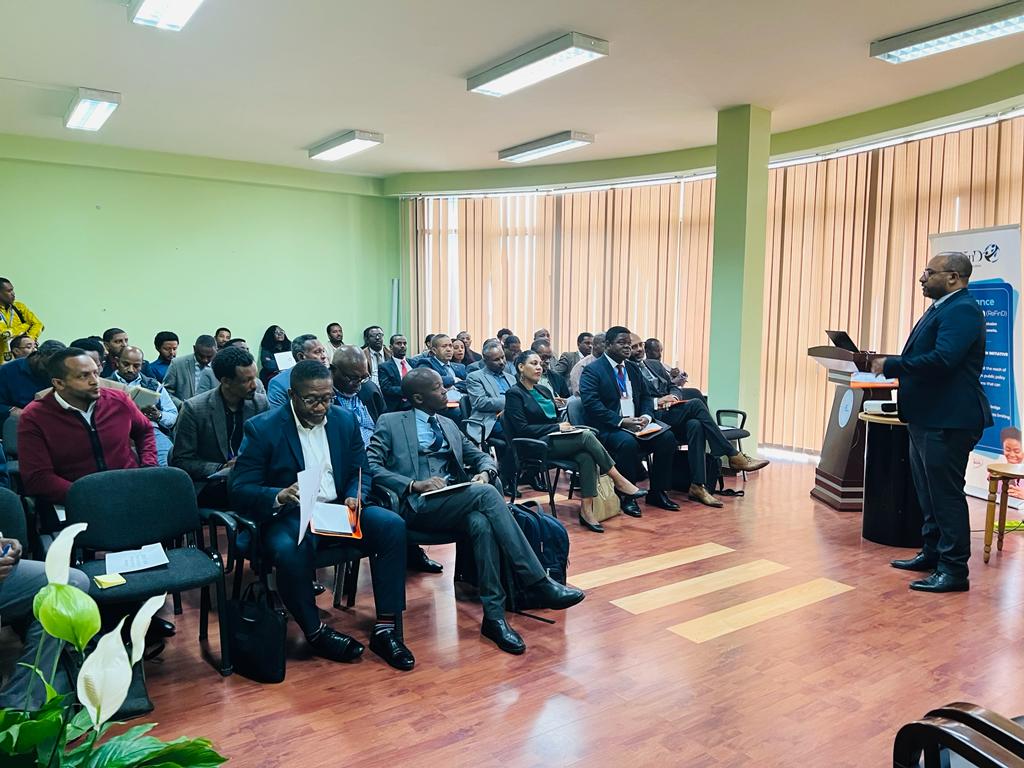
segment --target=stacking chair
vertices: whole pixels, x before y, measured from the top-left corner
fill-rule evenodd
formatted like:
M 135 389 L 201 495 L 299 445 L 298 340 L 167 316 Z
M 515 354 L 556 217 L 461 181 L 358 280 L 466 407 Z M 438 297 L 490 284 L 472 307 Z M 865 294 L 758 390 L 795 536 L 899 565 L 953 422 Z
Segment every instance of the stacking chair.
M 540 477 L 549 497 L 549 504 L 552 516 L 557 517 L 554 497 L 561 473 L 566 472 L 570 479 L 568 497 L 572 499 L 575 478 L 579 475 L 579 465 L 570 459 L 553 459 L 548 456 L 549 446 L 545 440 L 529 438 L 512 438 L 511 443 L 511 460 L 514 467 L 514 478 L 507 490 L 510 503 L 514 503 L 518 495 L 518 482 L 521 477 Z M 505 431 L 509 434 L 507 425 L 502 420 Z M 555 471 L 554 480 L 551 476 L 551 470 Z
M 183 470 L 168 466 L 106 471 L 86 476 L 73 483 L 67 495 L 66 510 L 68 524 L 83 522 L 89 525 L 76 539 L 76 547 L 88 553 L 123 551 L 155 543 L 165 544 L 168 565 L 124 575 L 126 584 L 100 590 L 91 578 L 105 573 L 105 561 L 96 559 L 86 560 L 78 567 L 90 577 L 90 593 L 98 604 L 134 607 L 155 595 L 201 589 L 199 640 L 207 640 L 210 605 L 210 584 L 216 588 L 221 657 L 219 672 L 225 676 L 233 673 L 229 652 L 225 579 L 221 559 L 217 552 L 188 545 L 201 526 L 192 480 Z M 169 542 L 180 542 L 184 546 L 167 546 Z

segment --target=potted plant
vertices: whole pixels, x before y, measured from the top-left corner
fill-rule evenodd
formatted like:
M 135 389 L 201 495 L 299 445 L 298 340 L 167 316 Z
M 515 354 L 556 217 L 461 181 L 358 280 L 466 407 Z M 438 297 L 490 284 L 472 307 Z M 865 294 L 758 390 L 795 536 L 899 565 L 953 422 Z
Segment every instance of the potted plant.
M 51 641 L 71 645 L 83 658 L 76 685 L 76 696 L 58 694 L 52 685 L 58 667 L 48 670 L 32 667 L 46 688 L 46 703 L 38 709 L 0 709 L 0 764 L 7 768 L 145 768 L 208 768 L 226 762 L 207 739 L 180 738 L 167 743 L 146 734 L 156 723 L 135 726 L 115 736 L 108 735 L 108 730 L 119 723 L 110 721 L 127 696 L 132 677 L 132 666 L 140 661 L 150 620 L 167 595 L 151 597 L 132 619 L 130 652 L 121 639 L 124 617 L 115 629 L 101 637 L 88 657 L 83 655 L 86 647 L 101 627 L 97 603 L 86 593 L 68 584 L 70 558 L 75 536 L 87 527 L 84 522 L 67 527 L 58 535 L 47 553 L 45 568 L 48 584 L 34 597 L 33 612 L 47 634 L 40 643 Z

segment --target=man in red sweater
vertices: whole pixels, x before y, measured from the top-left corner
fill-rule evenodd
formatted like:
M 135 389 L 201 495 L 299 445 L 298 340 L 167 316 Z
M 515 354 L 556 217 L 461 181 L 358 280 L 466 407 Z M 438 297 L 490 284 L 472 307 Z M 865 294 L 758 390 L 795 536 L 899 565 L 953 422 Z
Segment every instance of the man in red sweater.
M 93 359 L 81 349 L 72 347 L 62 350 L 51 357 L 47 366 L 54 390 L 25 408 L 18 423 L 19 467 L 26 494 L 36 496 L 55 505 L 63 505 L 71 483 L 83 476 L 99 471 L 157 465 L 157 454 L 151 424 L 124 391 L 99 387 L 99 371 Z

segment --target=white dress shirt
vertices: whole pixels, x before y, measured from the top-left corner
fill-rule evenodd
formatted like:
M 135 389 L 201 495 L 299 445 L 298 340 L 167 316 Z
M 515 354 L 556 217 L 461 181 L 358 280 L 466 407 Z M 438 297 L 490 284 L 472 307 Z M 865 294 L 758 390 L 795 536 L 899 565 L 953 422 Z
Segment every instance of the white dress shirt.
M 72 405 L 65 400 L 54 390 L 54 398 L 64 410 L 73 410 L 80 414 L 81 416 L 91 427 L 93 423 L 92 418 L 95 407 L 96 401 L 92 401 L 86 410 L 84 411 Z
M 328 440 L 326 433 L 327 418 L 320 424 L 309 428 L 305 427 L 295 413 L 294 405 L 290 403 L 302 451 L 305 469 L 311 469 L 319 466 L 323 468 L 320 487 L 317 498 L 319 501 L 330 502 L 337 499 L 337 493 L 334 480 Z
M 621 364 L 617 363 L 605 353 L 605 357 L 611 365 L 613 370 L 613 375 L 617 380 L 618 372 L 618 366 L 622 364 L 625 380 L 626 392 L 623 394 L 620 390 L 620 413 L 622 418 L 633 418 L 636 416 L 633 398 L 632 386 L 628 372 L 625 368 L 625 360 Z

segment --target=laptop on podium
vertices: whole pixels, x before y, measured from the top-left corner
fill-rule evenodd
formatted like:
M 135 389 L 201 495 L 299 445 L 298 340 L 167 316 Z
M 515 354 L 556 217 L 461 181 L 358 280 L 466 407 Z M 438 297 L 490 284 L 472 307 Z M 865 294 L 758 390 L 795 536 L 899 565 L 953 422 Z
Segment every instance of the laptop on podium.
M 829 330 L 825 330 L 826 334 L 835 347 L 854 353 L 860 353 L 859 349 L 850 337 L 847 332 L 843 331 Z

